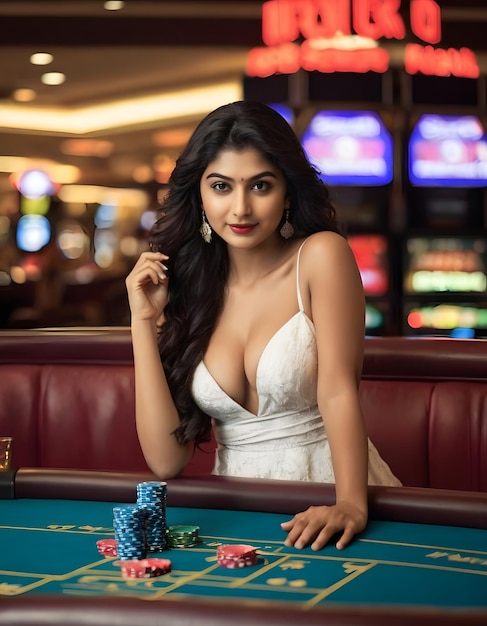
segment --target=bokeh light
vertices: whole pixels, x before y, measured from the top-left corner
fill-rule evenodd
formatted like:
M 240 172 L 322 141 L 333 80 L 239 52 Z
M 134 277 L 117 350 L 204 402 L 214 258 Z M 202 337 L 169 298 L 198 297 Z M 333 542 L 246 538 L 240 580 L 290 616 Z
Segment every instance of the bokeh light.
M 31 169 L 22 173 L 18 181 L 18 188 L 21 194 L 29 198 L 39 198 L 46 195 L 51 195 L 54 191 L 54 187 L 51 179 L 45 171 L 37 169 Z
M 65 82 L 66 78 L 65 74 L 58 72 L 46 72 L 41 77 L 41 82 L 46 85 L 51 86 L 55 86 L 63 84 Z
M 47 218 L 41 215 L 25 215 L 20 218 L 17 224 L 16 241 L 17 245 L 20 250 L 31 252 L 35 252 L 40 250 L 49 243 L 51 236 L 51 227 Z
M 54 58 L 52 54 L 44 52 L 38 52 L 30 55 L 30 63 L 34 65 L 43 66 L 48 65 L 52 62 Z
M 61 224 L 59 229 L 60 231 L 57 240 L 58 247 L 66 258 L 73 260 L 78 259 L 89 250 L 90 244 L 90 239 L 82 226 L 75 222 L 66 222 Z
M 36 98 L 37 94 L 35 90 L 28 88 L 19 88 L 13 91 L 12 96 L 13 100 L 17 102 L 31 102 Z

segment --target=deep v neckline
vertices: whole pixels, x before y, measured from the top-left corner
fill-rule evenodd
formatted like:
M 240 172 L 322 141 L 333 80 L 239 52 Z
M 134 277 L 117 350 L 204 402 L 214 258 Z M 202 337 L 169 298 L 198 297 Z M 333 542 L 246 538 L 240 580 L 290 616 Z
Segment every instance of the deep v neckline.
M 236 407 L 250 415 L 256 417 L 260 415 L 261 401 L 259 390 L 259 372 L 263 359 L 275 340 L 294 320 L 299 319 L 300 316 L 304 316 L 305 323 L 314 330 L 314 325 L 312 319 L 305 313 L 299 286 L 299 275 L 300 257 L 302 249 L 307 240 L 306 238 L 301 244 L 297 252 L 296 267 L 296 291 L 298 306 L 298 311 L 278 329 L 273 334 L 265 345 L 259 358 L 257 363 L 256 372 L 255 388 L 257 392 L 258 400 L 258 409 L 256 414 L 248 410 L 228 394 L 224 390 L 215 379 L 202 359 L 197 367 L 203 367 L 211 381 L 230 402 Z
M 287 327 L 300 316 L 303 316 L 307 324 L 314 328 L 312 320 L 309 317 L 303 310 L 299 310 L 278 329 L 275 332 L 270 338 L 264 347 L 262 352 L 257 362 L 255 386 L 258 396 L 259 404 L 257 413 L 254 413 L 246 408 L 226 392 L 216 380 L 202 359 L 199 366 L 204 368 L 208 376 L 216 387 L 224 394 L 227 399 L 240 409 L 252 416 L 256 417 L 260 415 L 259 373 L 259 370 L 262 362 L 266 354 L 274 342 Z

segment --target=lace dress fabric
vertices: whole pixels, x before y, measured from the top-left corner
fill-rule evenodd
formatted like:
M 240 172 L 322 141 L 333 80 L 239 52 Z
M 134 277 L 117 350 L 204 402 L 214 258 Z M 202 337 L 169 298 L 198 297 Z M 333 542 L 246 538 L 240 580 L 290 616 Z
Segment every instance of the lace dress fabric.
M 213 472 L 218 475 L 335 483 L 329 443 L 323 421 L 317 405 L 317 380 L 318 360 L 314 324 L 304 311 L 298 282 L 301 247 L 297 256 L 297 295 L 299 311 L 274 334 L 266 346 L 258 363 L 256 380 L 259 402 L 257 414 L 251 413 L 226 394 L 214 379 L 202 361 L 197 365 L 192 384 L 192 395 L 198 406 L 212 418 L 215 437 L 218 444 Z M 372 485 L 401 485 L 388 466 L 380 456 L 373 443 L 369 440 L 369 459 L 368 482 Z

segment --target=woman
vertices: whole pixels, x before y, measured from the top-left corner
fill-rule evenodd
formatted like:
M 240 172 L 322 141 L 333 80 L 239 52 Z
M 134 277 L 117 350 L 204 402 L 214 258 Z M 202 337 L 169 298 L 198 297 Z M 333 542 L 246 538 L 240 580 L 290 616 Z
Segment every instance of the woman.
M 336 483 L 336 505 L 313 507 L 282 524 L 288 546 L 320 548 L 339 532 L 338 549 L 343 547 L 367 525 L 367 484 L 399 484 L 367 437 L 357 394 L 363 355 L 364 319 L 364 295 L 354 256 L 336 224 L 327 188 L 307 160 L 295 133 L 278 113 L 260 103 L 236 102 L 214 110 L 199 124 L 173 171 L 162 213 L 151 234 L 151 251 L 143 253 L 126 281 L 129 296 L 136 385 L 136 417 L 139 440 L 149 467 L 164 480 L 179 473 L 192 456 L 195 445 L 209 438 L 212 422 L 218 447 L 214 474 L 331 482 Z

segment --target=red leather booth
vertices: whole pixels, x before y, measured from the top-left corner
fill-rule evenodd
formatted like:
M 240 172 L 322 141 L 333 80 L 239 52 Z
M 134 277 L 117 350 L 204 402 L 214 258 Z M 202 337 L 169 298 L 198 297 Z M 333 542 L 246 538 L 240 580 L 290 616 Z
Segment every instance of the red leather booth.
M 0 332 L 0 435 L 14 437 L 13 462 L 15 467 L 39 467 L 131 472 L 148 471 L 137 440 L 134 417 L 134 386 L 130 332 L 125 328 L 20 330 Z M 487 492 L 487 340 L 468 340 L 441 338 L 367 337 L 360 393 L 369 435 L 393 470 L 405 486 Z M 213 447 L 210 443 L 205 450 L 198 450 L 183 475 L 204 475 L 210 473 L 213 462 Z

